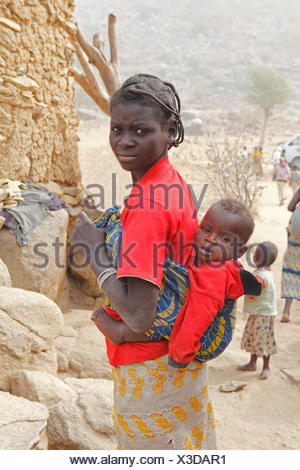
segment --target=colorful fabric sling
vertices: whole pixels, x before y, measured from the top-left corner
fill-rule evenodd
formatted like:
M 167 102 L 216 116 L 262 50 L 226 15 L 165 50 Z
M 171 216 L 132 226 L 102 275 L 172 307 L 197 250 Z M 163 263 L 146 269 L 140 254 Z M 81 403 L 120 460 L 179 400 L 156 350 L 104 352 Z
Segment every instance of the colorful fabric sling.
M 168 340 L 172 329 L 178 314 L 184 304 L 187 292 L 190 286 L 187 268 L 166 256 L 163 271 L 162 285 L 160 290 L 156 309 L 155 320 L 152 326 L 145 334 L 154 341 L 159 341 L 162 337 Z M 200 350 L 196 353 L 195 358 L 199 361 L 204 362 L 213 359 L 222 353 L 231 341 L 236 320 L 235 307 L 235 301 L 232 299 L 225 299 L 224 306 L 217 314 L 211 324 L 203 334 L 200 341 L 201 345 Z M 122 238 L 122 234 L 121 213 L 118 207 L 113 207 L 104 212 L 94 223 L 98 227 L 104 230 L 106 237 L 106 243 L 107 255 L 117 270 L 120 253 Z M 112 308 L 107 298 L 106 300 L 106 306 Z

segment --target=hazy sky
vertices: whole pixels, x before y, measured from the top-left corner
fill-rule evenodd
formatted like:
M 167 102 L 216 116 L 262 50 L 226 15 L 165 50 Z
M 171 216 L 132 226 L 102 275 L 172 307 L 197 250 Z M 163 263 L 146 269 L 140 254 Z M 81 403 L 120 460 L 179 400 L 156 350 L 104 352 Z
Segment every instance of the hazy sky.
M 122 80 L 136 72 L 146 72 L 156 74 L 175 83 L 184 93 L 188 101 L 196 101 L 217 106 L 219 102 L 223 105 L 243 100 L 245 81 L 249 67 L 263 63 L 277 69 L 290 80 L 296 98 L 300 99 L 299 83 L 300 69 L 300 0 L 295 0 L 197 0 L 77 0 L 75 16 L 86 36 L 91 39 L 93 33 L 101 32 L 106 39 L 107 17 L 110 12 L 117 14 L 117 28 Z

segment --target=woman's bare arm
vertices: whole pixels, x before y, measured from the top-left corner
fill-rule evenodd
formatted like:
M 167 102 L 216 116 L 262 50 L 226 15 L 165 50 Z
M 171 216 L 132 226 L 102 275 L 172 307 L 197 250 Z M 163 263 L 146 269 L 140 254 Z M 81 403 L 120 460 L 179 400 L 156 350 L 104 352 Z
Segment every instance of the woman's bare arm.
M 289 211 L 293 212 L 295 209 L 297 205 L 300 200 L 300 187 L 295 193 L 289 203 L 287 208 L 288 208 Z
M 114 319 L 107 314 L 103 308 L 99 308 L 92 314 L 91 318 L 97 327 L 112 344 L 119 345 L 125 342 L 146 342 L 150 341 L 148 337 L 144 334 L 135 333 L 123 322 L 118 321 Z
M 116 311 L 133 332 L 138 333 L 143 333 L 153 324 L 159 291 L 159 287 L 152 283 L 139 278 L 131 277 L 121 280 L 116 279 L 115 275 L 112 275 L 103 282 L 102 289 Z M 96 228 L 84 213 L 78 223 L 70 238 L 70 242 L 72 246 L 83 244 L 90 255 L 89 263 L 98 277 L 103 271 L 112 266 L 106 254 L 105 245 L 105 239 L 103 231 Z
M 158 298 L 159 288 L 152 283 L 139 278 L 127 278 L 125 282 L 120 281 L 114 276 L 110 276 L 103 284 L 102 289 L 114 308 L 126 324 L 136 333 L 143 333 L 150 328 L 154 321 L 156 306 Z

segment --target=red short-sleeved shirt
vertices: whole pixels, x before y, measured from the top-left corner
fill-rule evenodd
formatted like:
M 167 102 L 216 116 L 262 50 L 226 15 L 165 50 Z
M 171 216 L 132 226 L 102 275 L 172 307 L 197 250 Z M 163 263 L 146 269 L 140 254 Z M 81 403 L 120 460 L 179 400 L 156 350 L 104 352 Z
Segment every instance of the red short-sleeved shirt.
M 164 259 L 168 256 L 181 264 L 186 264 L 191 254 L 198 223 L 195 207 L 187 184 L 169 162 L 168 157 L 164 157 L 152 167 L 146 173 L 133 187 L 121 216 L 123 230 L 121 255 L 120 256 L 117 277 L 140 277 L 161 287 Z M 114 345 L 106 339 L 108 359 L 112 365 L 117 365 L 153 359 L 168 353 L 168 341 L 124 343 L 118 346 Z M 116 319 L 121 320 L 116 311 L 106 309 L 108 313 Z

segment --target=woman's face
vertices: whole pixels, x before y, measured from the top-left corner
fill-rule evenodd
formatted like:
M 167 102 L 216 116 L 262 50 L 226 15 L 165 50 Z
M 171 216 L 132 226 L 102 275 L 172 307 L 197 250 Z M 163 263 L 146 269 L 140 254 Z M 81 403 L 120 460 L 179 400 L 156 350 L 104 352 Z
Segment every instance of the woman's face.
M 161 110 L 142 105 L 136 102 L 130 103 L 118 103 L 113 106 L 111 116 L 110 134 L 109 138 L 111 147 L 120 164 L 123 169 L 132 173 L 132 177 L 134 182 L 138 181 L 146 172 L 153 165 L 167 154 L 170 137 L 172 134 L 171 126 L 170 128 L 162 126 L 162 119 Z

